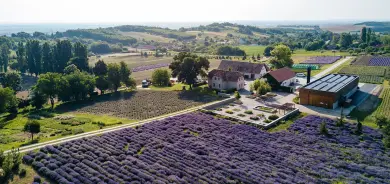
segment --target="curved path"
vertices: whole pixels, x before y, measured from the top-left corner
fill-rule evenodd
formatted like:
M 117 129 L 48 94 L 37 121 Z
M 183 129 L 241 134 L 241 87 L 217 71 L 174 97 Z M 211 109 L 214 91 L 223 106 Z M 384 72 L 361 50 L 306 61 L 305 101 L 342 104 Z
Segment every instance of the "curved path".
M 108 128 L 89 132 L 84 133 L 66 137 L 53 140 L 35 144 L 30 145 L 18 148 L 20 153 L 28 152 L 37 149 L 44 147 L 48 145 L 53 145 L 62 143 L 87 137 L 98 135 L 105 133 L 116 131 L 123 129 L 128 128 L 139 126 L 150 122 L 180 115 L 195 111 L 197 110 L 213 104 L 221 102 L 222 101 L 217 101 L 209 103 L 203 105 L 177 112 L 156 117 L 132 123 L 122 125 Z M 5 151 L 6 154 L 12 150 L 7 150 L 9 151 Z M 228 99 L 223 99 L 226 100 Z

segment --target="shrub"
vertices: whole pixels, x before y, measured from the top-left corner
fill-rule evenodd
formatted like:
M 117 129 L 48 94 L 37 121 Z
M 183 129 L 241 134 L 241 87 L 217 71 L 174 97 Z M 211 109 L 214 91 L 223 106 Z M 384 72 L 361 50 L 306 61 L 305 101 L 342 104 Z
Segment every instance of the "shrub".
M 263 114 L 257 114 L 258 117 L 265 117 L 265 115 Z
M 33 182 L 40 183 L 41 183 L 41 178 L 38 176 L 34 176 L 34 178 Z
M 280 117 L 276 115 L 272 115 L 267 118 L 270 120 L 275 120 L 279 118 Z
M 76 128 L 78 129 L 74 129 L 72 132 L 74 135 L 84 133 L 84 130 L 80 128 Z
M 299 96 L 296 96 L 293 100 L 294 103 L 299 104 L 300 99 Z
M 253 120 L 259 120 L 259 117 L 257 116 L 251 116 L 250 119 Z
M 220 108 L 218 108 L 214 110 L 218 111 L 222 111 L 222 109 Z
M 226 110 L 225 112 L 229 114 L 233 114 L 234 112 L 230 110 Z
M 266 123 L 271 123 L 272 121 L 267 119 L 262 122 Z
M 253 111 L 251 110 L 247 110 L 243 113 L 249 114 L 253 114 Z
M 22 168 L 19 173 L 20 178 L 21 177 L 25 177 L 27 172 L 26 169 Z
M 241 117 L 245 117 L 245 115 L 243 114 L 237 114 L 237 116 Z
M 236 108 L 232 110 L 238 112 L 240 111 L 240 109 Z
M 320 134 L 324 135 L 328 135 L 328 131 L 326 127 L 326 123 L 324 122 L 323 121 L 320 125 Z
M 234 96 L 236 99 L 237 100 L 239 100 L 241 97 L 240 93 L 237 91 L 235 91 Z

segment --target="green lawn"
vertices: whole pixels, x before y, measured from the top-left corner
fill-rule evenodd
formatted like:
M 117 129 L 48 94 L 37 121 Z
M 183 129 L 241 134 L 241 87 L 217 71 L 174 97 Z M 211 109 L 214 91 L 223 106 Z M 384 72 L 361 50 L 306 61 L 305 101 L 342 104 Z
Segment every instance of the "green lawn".
M 266 47 L 267 46 L 239 46 L 239 48 L 245 51 L 248 57 L 249 56 L 255 55 L 256 58 L 257 54 L 261 54 L 259 55 L 264 56 L 263 54 Z
M 31 144 L 31 136 L 23 131 L 25 123 L 30 119 L 36 119 L 41 125 L 41 131 L 38 135 L 34 135 L 34 140 L 41 142 L 52 140 L 71 135 L 97 130 L 111 126 L 122 124 L 127 124 L 137 122 L 132 120 L 103 115 L 82 114 L 76 113 L 65 113 L 61 114 L 57 113 L 51 113 L 45 110 L 26 113 L 20 113 L 14 118 L 7 118 L 7 114 L 3 114 L 0 118 L 0 150 L 8 150 L 14 147 L 15 148 L 25 145 Z M 64 116 L 66 115 L 71 115 L 75 117 L 70 120 L 57 120 L 53 117 L 60 116 Z M 39 119 L 35 118 L 39 117 Z M 99 122 L 101 122 L 99 126 Z
M 177 83 L 170 87 L 151 86 L 150 87 L 151 90 L 170 91 L 182 91 L 183 86 L 185 86 L 187 91 L 188 89 L 189 91 L 189 85 L 181 83 Z M 197 87 L 193 87 L 192 91 L 196 91 L 202 94 L 208 94 L 213 96 L 217 94 L 211 89 L 209 89 L 207 84 L 205 84 Z
M 294 115 L 296 116 L 290 118 L 286 121 L 280 123 L 275 127 L 268 129 L 267 131 L 271 133 L 283 131 L 287 131 L 288 128 L 293 124 L 295 120 L 302 118 L 308 115 L 309 114 L 305 113 L 302 112 L 297 115 Z

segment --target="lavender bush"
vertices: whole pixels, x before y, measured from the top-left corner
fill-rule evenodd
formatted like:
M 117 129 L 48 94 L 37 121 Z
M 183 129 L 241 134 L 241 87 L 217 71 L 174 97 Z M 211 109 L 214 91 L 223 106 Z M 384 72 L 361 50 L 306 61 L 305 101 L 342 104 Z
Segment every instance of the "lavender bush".
M 136 129 L 126 129 L 97 136 L 85 138 L 58 145 L 45 147 L 35 153 L 29 153 L 24 157 L 25 163 L 30 163 L 39 174 L 58 183 L 188 183 L 330 183 L 340 181 L 346 181 L 350 183 L 390 183 L 390 154 L 385 150 L 381 141 L 382 136 L 379 132 L 368 127 L 364 127 L 361 135 L 354 135 L 354 125 L 348 123 L 342 127 L 336 127 L 335 122 L 330 119 L 310 116 L 297 120 L 286 132 L 268 133 L 251 126 L 234 124 L 229 121 L 221 119 L 216 119 L 212 116 L 199 113 L 192 113 L 150 123 Z M 319 127 L 322 122 L 326 122 L 329 136 L 320 135 Z

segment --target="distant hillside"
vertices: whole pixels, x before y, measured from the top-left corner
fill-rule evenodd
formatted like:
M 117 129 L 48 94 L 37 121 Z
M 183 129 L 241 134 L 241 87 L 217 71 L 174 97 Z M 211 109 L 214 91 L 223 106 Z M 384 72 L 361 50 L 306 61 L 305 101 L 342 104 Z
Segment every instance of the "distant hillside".
M 390 32 L 390 22 L 383 22 L 367 21 L 369 22 L 365 22 L 354 24 L 357 25 L 370 27 L 376 32 Z

